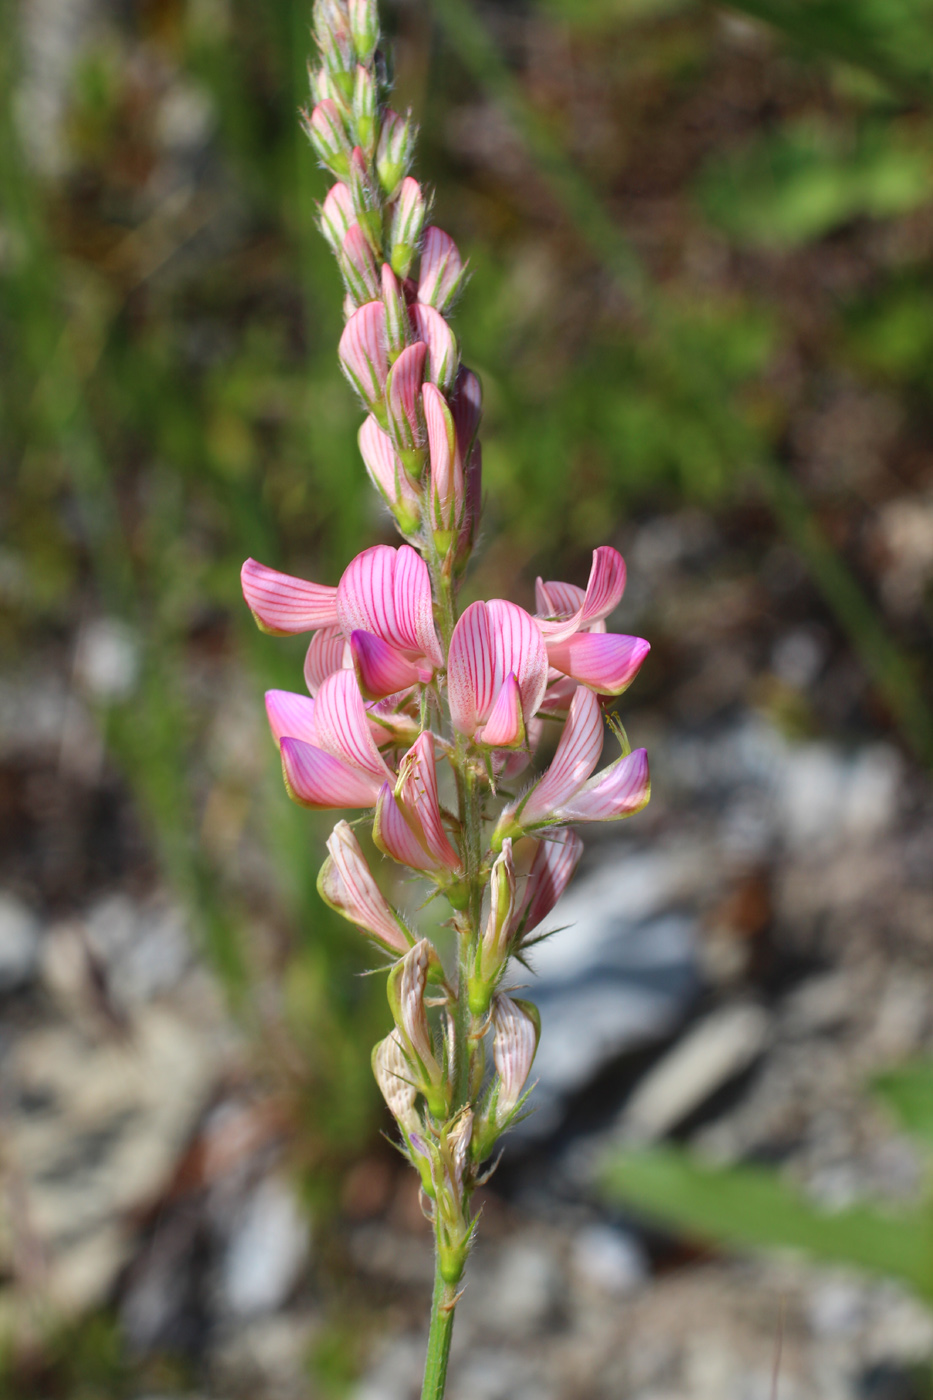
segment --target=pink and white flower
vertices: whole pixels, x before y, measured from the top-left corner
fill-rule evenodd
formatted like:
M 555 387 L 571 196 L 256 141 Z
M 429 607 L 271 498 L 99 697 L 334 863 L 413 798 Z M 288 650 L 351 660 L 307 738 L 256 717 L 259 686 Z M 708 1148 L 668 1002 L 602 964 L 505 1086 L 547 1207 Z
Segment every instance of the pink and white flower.
M 413 937 L 378 888 L 354 833 L 346 821 L 340 821 L 327 841 L 328 856 L 318 876 L 317 887 L 323 901 L 392 953 L 404 955 L 414 943 Z
M 445 829 L 438 793 L 434 735 L 425 730 L 400 762 L 398 780 L 394 790 L 388 782 L 381 790 L 376 809 L 373 835 L 377 846 L 398 862 L 419 870 L 449 877 L 461 875 L 461 860 Z
M 601 546 L 594 551 L 590 577 L 585 591 L 575 585 L 554 581 L 545 583 L 539 578 L 536 585 L 537 619 L 546 643 L 548 658 L 556 683 L 551 689 L 545 708 L 556 712 L 570 700 L 570 689 L 562 677 L 586 686 L 599 694 L 620 695 L 633 680 L 650 648 L 645 639 L 606 632 L 605 619 L 618 605 L 623 595 L 626 575 L 625 563 L 618 551 L 609 546 Z
M 541 632 L 534 619 L 516 604 L 499 599 L 488 602 L 475 602 L 466 609 L 454 629 L 448 659 L 448 696 L 452 722 L 461 733 L 481 744 L 497 748 L 519 747 L 525 740 L 528 725 L 542 701 L 547 683 L 547 657 Z
M 270 726 L 279 743 L 286 787 L 293 800 L 313 809 L 364 808 L 374 806 L 383 784 L 394 776 L 377 748 L 354 672 L 342 669 L 325 678 L 314 700 L 284 691 L 267 691 L 266 702 Z

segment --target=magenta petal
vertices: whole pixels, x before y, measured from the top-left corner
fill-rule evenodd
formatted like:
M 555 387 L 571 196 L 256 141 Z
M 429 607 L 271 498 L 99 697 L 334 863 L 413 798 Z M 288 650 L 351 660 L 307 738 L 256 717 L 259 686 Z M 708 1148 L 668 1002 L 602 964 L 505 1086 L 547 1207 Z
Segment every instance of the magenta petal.
M 567 721 L 552 763 L 525 800 L 508 809 L 511 816 L 515 810 L 522 826 L 529 828 L 549 820 L 557 807 L 566 804 L 586 781 L 598 762 L 603 746 L 603 720 L 595 694 L 584 688 L 579 688 L 574 696 Z
M 569 822 L 618 820 L 640 812 L 650 799 L 650 777 L 646 750 L 639 749 L 619 759 L 591 780 L 564 804 L 557 808 L 554 814 L 559 820 Z
M 443 865 L 454 871 L 460 871 L 460 857 L 452 845 L 443 823 L 438 793 L 434 739 L 430 731 L 424 731 L 400 763 L 398 792 L 403 808 L 420 830 L 425 847 L 439 865 Z
M 266 691 L 265 699 L 267 714 L 272 734 L 278 744 L 283 737 L 291 737 L 315 744 L 316 738 L 313 722 L 314 708 L 314 701 L 300 694 L 279 690 Z
M 368 775 L 342 762 L 337 758 L 317 747 L 292 737 L 282 737 L 281 750 L 284 780 L 289 795 L 300 804 L 317 810 L 368 807 L 373 805 L 378 795 L 380 784 Z
M 437 530 L 457 529 L 462 511 L 464 490 L 463 472 L 457 449 L 456 433 L 452 416 L 445 399 L 435 385 L 429 382 L 424 385 L 422 391 L 429 449 L 430 477 L 430 496 L 433 527 Z
M 412 320 L 416 335 L 427 345 L 427 377 L 446 394 L 451 390 L 455 382 L 459 366 L 459 354 L 456 339 L 449 325 L 442 315 L 432 307 L 417 303 L 411 307 Z
M 600 694 L 619 695 L 625 690 L 635 677 L 650 649 L 649 643 L 641 638 L 612 633 L 578 633 L 564 641 L 549 644 L 547 648 L 548 660 L 553 667 Z
M 514 920 L 515 927 L 522 926 L 524 933 L 530 932 L 551 912 L 570 880 L 582 856 L 583 842 L 574 832 L 560 829 L 540 842 L 527 881 L 522 904 Z
M 419 681 L 420 672 L 398 649 L 369 632 L 357 630 L 351 634 L 350 642 L 353 660 L 361 692 L 369 699 L 381 699 L 410 687 Z
M 295 634 L 333 625 L 337 620 L 337 589 L 296 578 L 267 567 L 248 558 L 241 568 L 241 583 L 244 596 L 259 626 L 265 631 L 279 635 Z
M 392 776 L 374 741 L 354 670 L 341 670 L 327 677 L 321 686 L 315 699 L 314 727 L 317 746 L 364 773 L 376 784 L 376 790 Z
M 609 546 L 601 546 L 594 550 L 590 576 L 582 604 L 568 617 L 557 620 L 540 619 L 539 625 L 548 643 L 561 641 L 605 618 L 612 612 L 621 600 L 625 588 L 626 570 L 624 560 L 617 550 Z M 542 585 L 547 594 L 558 603 L 567 596 L 562 591 L 570 586 L 557 583 Z M 558 606 L 557 611 L 564 611 Z
M 350 317 L 340 339 L 338 352 L 345 375 L 369 408 L 382 399 L 389 370 L 385 338 L 385 310 L 382 302 L 374 300 L 363 305 Z
M 514 674 L 510 672 L 506 677 L 493 705 L 487 722 L 478 736 L 483 744 L 492 747 L 511 748 L 523 744 L 525 733 L 522 711 L 521 696 L 517 680 Z
M 463 734 L 472 737 L 481 721 L 491 708 L 494 697 L 494 669 L 490 643 L 487 605 L 480 600 L 467 607 L 454 628 L 448 655 L 448 697 L 452 724 Z
M 498 695 L 499 689 L 510 672 L 514 674 L 520 691 L 523 716 L 526 724 L 537 710 L 545 693 L 548 668 L 546 651 L 538 624 L 525 610 L 506 600 L 495 599 L 486 604 L 494 666 L 494 694 Z
M 403 650 L 424 654 L 435 667 L 443 664 L 443 655 L 434 629 L 430 576 L 424 560 L 406 544 L 397 550 L 381 544 L 365 551 L 352 560 L 339 584 L 337 605 L 341 626 L 348 635 L 357 630 L 366 631 Z
M 314 696 L 327 676 L 338 670 L 347 668 L 350 663 L 349 648 L 345 637 L 338 627 L 319 630 L 312 638 L 306 654 L 304 666 L 304 676 L 309 693 Z
M 415 836 L 406 820 L 388 782 L 380 792 L 376 808 L 373 832 L 373 838 L 378 848 L 397 862 L 421 871 L 428 871 L 436 868 L 436 863 Z
M 444 655 L 435 629 L 430 574 L 424 558 L 408 545 L 401 545 L 396 554 L 394 581 L 394 609 L 396 632 L 397 644 L 403 648 L 416 651 L 427 658 L 433 667 L 443 667 Z

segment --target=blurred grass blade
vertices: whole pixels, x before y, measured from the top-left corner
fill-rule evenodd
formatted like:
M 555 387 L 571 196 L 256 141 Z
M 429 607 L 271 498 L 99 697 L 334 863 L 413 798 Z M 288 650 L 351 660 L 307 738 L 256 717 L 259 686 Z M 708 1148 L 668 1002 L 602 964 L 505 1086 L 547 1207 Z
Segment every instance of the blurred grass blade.
M 433 0 L 434 7 L 455 50 L 480 88 L 488 91 L 499 101 L 585 246 L 598 259 L 641 315 L 649 336 L 662 339 L 666 352 L 675 357 L 681 378 L 693 380 L 695 401 L 717 411 L 717 401 L 706 396 L 710 367 L 674 338 L 664 339 L 671 322 L 670 308 L 597 193 L 568 156 L 557 133 L 528 102 L 489 33 L 468 0 Z M 903 735 L 919 759 L 933 766 L 933 715 L 911 665 L 841 556 L 834 550 L 801 491 L 773 458 L 764 458 L 761 453 L 749 454 L 748 467 L 757 467 L 759 478 L 782 529 L 800 552 L 813 579 L 890 708 Z
M 897 1121 L 904 1131 L 921 1140 L 928 1149 L 933 1148 L 933 1059 L 922 1059 L 905 1065 L 876 1077 L 872 1083 L 873 1090 Z
M 920 1296 L 933 1300 L 933 1235 L 928 1214 L 920 1212 L 890 1216 L 870 1206 L 854 1206 L 831 1214 L 817 1208 L 772 1170 L 745 1166 L 721 1168 L 699 1163 L 688 1154 L 676 1148 L 662 1148 L 615 1156 L 604 1165 L 600 1178 L 602 1193 L 615 1204 L 633 1207 L 665 1225 L 674 1226 L 707 1242 L 761 1249 L 787 1248 L 800 1250 L 816 1260 L 856 1266 L 871 1273 L 899 1280 Z

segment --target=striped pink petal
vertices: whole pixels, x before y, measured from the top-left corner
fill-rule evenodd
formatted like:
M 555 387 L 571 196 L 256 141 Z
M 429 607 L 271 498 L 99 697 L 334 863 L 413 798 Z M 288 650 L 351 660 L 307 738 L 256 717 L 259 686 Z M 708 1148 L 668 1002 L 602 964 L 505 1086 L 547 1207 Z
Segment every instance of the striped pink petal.
M 281 741 L 281 753 L 285 786 L 290 796 L 301 805 L 317 810 L 369 807 L 375 803 L 381 784 L 369 775 L 315 746 L 295 738 L 283 737 Z
M 422 679 L 430 680 L 431 672 L 415 667 L 399 649 L 371 633 L 356 629 L 351 635 L 350 642 L 353 661 L 361 692 L 368 699 L 382 699 L 414 685 Z
M 355 673 L 351 670 L 341 670 L 324 679 L 315 699 L 314 722 L 315 742 L 323 750 L 365 774 L 374 783 L 376 793 L 384 781 L 391 780 L 392 776 L 374 741 Z
M 437 863 L 417 838 L 406 820 L 389 784 L 385 784 L 380 792 L 376 807 L 373 830 L 373 839 L 379 849 L 396 861 L 411 868 L 423 871 L 431 871 L 437 868 Z
M 371 301 L 362 306 L 351 315 L 340 339 L 338 354 L 345 374 L 369 409 L 382 400 L 389 369 L 386 347 L 385 322 L 385 309 L 381 301 Z
M 443 395 L 433 383 L 424 384 L 422 392 L 429 450 L 431 515 L 434 530 L 448 530 L 457 528 L 463 508 L 464 486 L 462 467 L 457 449 L 457 440 L 453 417 Z
M 452 844 L 443 823 L 438 793 L 434 736 L 425 730 L 399 764 L 398 799 L 427 850 L 437 864 L 459 872 L 461 865 L 460 858 Z
M 552 819 L 555 809 L 567 803 L 588 779 L 600 757 L 603 745 L 603 722 L 597 699 L 591 691 L 581 687 L 575 694 L 564 730 L 551 764 L 543 776 L 526 798 L 506 809 L 502 818 L 516 816 L 521 826 L 529 829 Z
M 347 185 L 338 181 L 327 194 L 320 212 L 321 228 L 333 251 L 338 252 L 342 245 L 345 235 L 355 220 L 351 195 Z
M 306 654 L 304 666 L 304 677 L 310 695 L 314 696 L 327 676 L 338 670 L 347 668 L 352 664 L 348 643 L 339 627 L 329 627 L 316 632 L 312 638 Z
M 344 820 L 337 824 L 327 843 L 329 856 L 318 876 L 318 889 L 324 902 L 394 953 L 405 954 L 414 940 L 378 888 L 352 829 Z
M 380 275 L 372 249 L 359 223 L 353 223 L 344 236 L 341 246 L 339 262 L 349 290 L 355 301 L 360 304 L 374 301 L 381 296 Z
M 434 626 L 430 576 L 424 560 L 406 544 L 397 549 L 381 544 L 365 551 L 356 557 L 347 568 L 338 587 L 337 607 L 340 623 L 347 635 L 356 630 L 370 632 L 404 651 L 425 656 L 434 667 L 443 665 L 443 656 Z
M 337 620 L 337 589 L 296 578 L 267 567 L 252 559 L 247 559 L 241 568 L 241 583 L 244 596 L 260 628 L 275 635 L 291 635 L 333 625 Z
M 495 1066 L 499 1076 L 496 1100 L 496 1117 L 500 1122 L 514 1112 L 522 1096 L 535 1057 L 540 1029 L 520 1004 L 500 992 L 493 1000 L 492 1018 L 494 1030 L 493 1055 Z
M 555 671 L 551 675 L 545 695 L 538 712 L 551 716 L 566 716 L 577 688 L 577 682 Z
M 285 737 L 293 737 L 309 743 L 316 743 L 316 737 L 313 723 L 314 701 L 306 696 L 282 690 L 268 690 L 265 695 L 266 711 L 273 736 L 277 744 Z
M 477 737 L 485 746 L 511 748 L 520 746 L 524 742 L 525 734 L 520 691 L 515 675 L 510 672 L 505 678 L 490 712 L 489 718 Z
M 496 694 L 510 672 L 515 675 L 519 688 L 525 724 L 537 710 L 545 692 L 547 681 L 547 658 L 540 632 L 533 618 L 523 609 L 509 601 L 494 599 L 487 604 L 490 638 L 493 646 L 494 668 L 494 685 Z
M 583 607 L 585 599 L 585 590 L 573 584 L 556 581 L 544 583 L 540 577 L 536 581 L 536 608 L 539 619 L 562 619 L 574 614 Z
M 440 313 L 432 307 L 417 303 L 410 309 L 416 336 L 427 345 L 427 377 L 446 394 L 454 387 L 459 367 L 459 352 L 456 339 L 448 323 Z
M 626 573 L 625 563 L 618 551 L 609 546 L 602 546 L 594 550 L 590 576 L 584 598 L 571 615 L 555 619 L 539 618 L 539 625 L 548 643 L 561 641 L 607 617 L 619 603 L 624 592 Z M 542 585 L 548 596 L 559 600 L 566 597 L 562 590 L 569 586 L 556 583 Z
M 513 673 L 519 689 L 523 719 L 526 726 L 543 697 L 547 681 L 546 651 L 536 622 L 522 609 L 506 600 L 493 600 L 488 603 L 478 602 L 467 608 L 455 626 L 448 658 L 448 695 L 453 723 L 459 731 L 471 737 L 488 718 L 507 676 Z
M 420 390 L 424 381 L 427 349 L 423 342 L 419 341 L 402 350 L 389 372 L 386 387 L 386 400 L 389 428 L 394 444 L 404 452 L 423 447 L 425 443 L 425 428 Z
M 395 507 L 402 506 L 414 521 L 418 520 L 420 513 L 420 500 L 418 491 L 407 475 L 390 436 L 382 430 L 374 417 L 370 415 L 361 427 L 358 438 L 361 454 L 370 478 L 389 505 Z
M 547 652 L 550 665 L 575 680 L 604 695 L 619 695 L 631 684 L 650 649 L 649 643 L 641 638 L 612 633 L 601 634 L 580 632 L 560 642 L 548 644 Z
M 457 246 L 447 233 L 433 225 L 425 230 L 422 247 L 418 288 L 418 300 L 423 304 L 432 306 L 443 312 L 450 306 L 461 286 L 464 274 L 464 266 Z
M 559 821 L 574 822 L 618 820 L 640 812 L 650 799 L 650 777 L 646 750 L 639 749 L 619 759 L 588 782 L 567 801 L 555 809 L 554 815 Z
M 530 932 L 551 912 L 575 872 L 583 851 L 583 842 L 573 831 L 559 829 L 539 843 L 526 883 L 521 904 L 513 919 L 513 929 L 521 928 L 524 933 Z

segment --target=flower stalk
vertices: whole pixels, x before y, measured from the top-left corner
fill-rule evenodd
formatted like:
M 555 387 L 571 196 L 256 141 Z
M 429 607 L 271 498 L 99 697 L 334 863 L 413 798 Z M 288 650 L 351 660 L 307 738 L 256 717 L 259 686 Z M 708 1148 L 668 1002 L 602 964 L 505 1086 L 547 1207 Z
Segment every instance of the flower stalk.
M 351 561 L 337 585 L 301 581 L 249 559 L 241 570 L 244 595 L 260 628 L 275 635 L 312 632 L 304 670 L 307 694 L 270 691 L 265 700 L 288 794 L 309 809 L 371 811 L 374 847 L 446 899 L 456 937 L 456 968 L 446 970 L 430 938 L 419 936 L 381 890 L 355 830 L 338 820 L 317 885 L 324 900 L 365 935 L 388 961 L 387 995 L 395 1028 L 373 1051 L 373 1070 L 434 1223 L 436 1267 L 423 1398 L 443 1397 L 455 1307 L 474 1232 L 471 1198 L 498 1140 L 525 1113 L 540 1028 L 535 1007 L 511 995 L 514 959 L 524 957 L 576 869 L 582 847 L 573 825 L 632 816 L 651 794 L 644 750 L 628 751 L 597 773 L 605 736 L 603 710 L 633 680 L 649 648 L 644 640 L 608 632 L 606 620 L 622 600 L 625 563 L 609 545 L 596 549 L 587 586 L 538 580 L 535 615 L 502 598 L 458 608 L 459 586 L 477 538 L 482 507 L 479 379 L 463 365 L 449 317 L 465 281 L 466 267 L 450 235 L 429 224 L 430 198 L 411 172 L 415 135 L 411 117 L 391 110 L 375 0 L 316 0 L 314 14 L 320 65 L 310 74 L 314 104 L 302 120 L 321 164 L 335 180 L 320 209 L 320 229 L 334 252 L 347 292 L 338 360 L 366 415 L 359 437 L 362 462 L 405 543 L 370 547 Z M 533 755 L 546 724 L 562 729 L 553 761 L 536 775 Z M 437 767 L 448 765 L 457 797 L 456 815 L 443 809 Z

